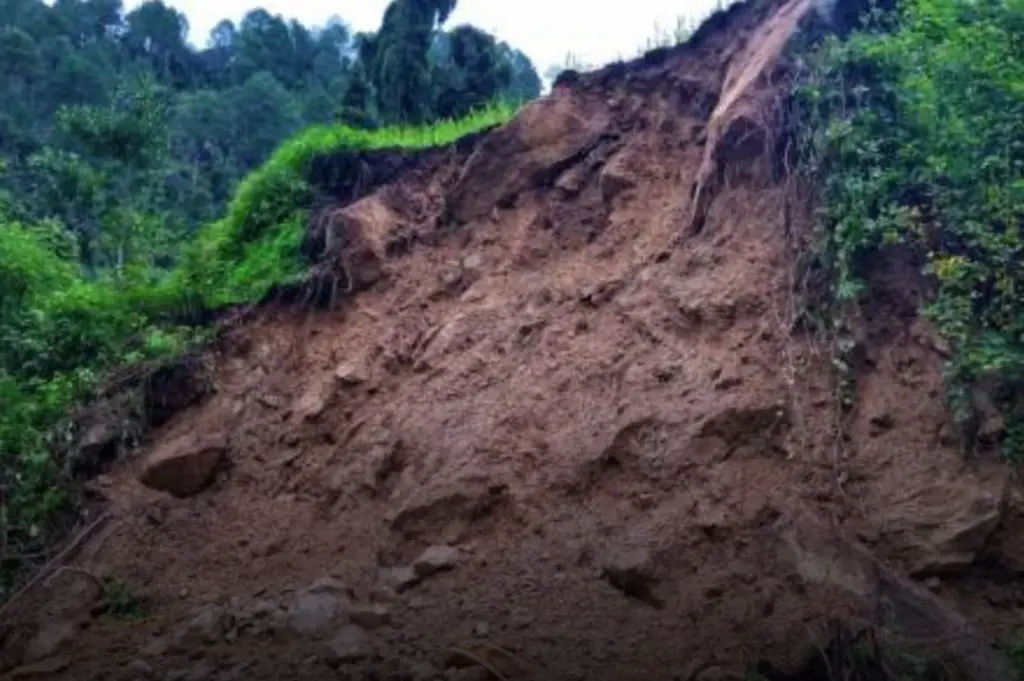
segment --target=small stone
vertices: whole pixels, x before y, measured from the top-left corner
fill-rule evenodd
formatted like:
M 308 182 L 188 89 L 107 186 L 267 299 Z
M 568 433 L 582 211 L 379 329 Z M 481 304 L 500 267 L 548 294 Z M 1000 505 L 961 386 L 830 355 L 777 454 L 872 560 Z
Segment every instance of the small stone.
M 420 581 L 420 577 L 413 567 L 405 566 L 396 566 L 383 569 L 380 576 L 381 586 L 388 588 L 397 593 L 400 593 L 412 587 Z
M 722 667 L 716 666 L 709 666 L 699 671 L 695 677 L 696 681 L 740 681 L 742 675 L 730 671 Z
M 221 640 L 234 627 L 234 617 L 221 609 L 213 606 L 207 606 L 200 611 L 189 623 L 178 632 L 178 644 L 186 646 L 191 644 L 214 643 Z
M 210 663 L 203 661 L 205 662 L 199 662 L 189 669 L 185 677 L 184 681 L 206 681 L 211 677 L 212 677 L 216 670 Z
M 297 422 L 310 421 L 315 421 L 330 405 L 335 395 L 334 376 L 329 379 L 325 378 L 318 379 L 294 404 L 291 409 L 292 418 Z
M 138 677 L 149 678 L 153 676 L 153 668 L 144 660 L 136 658 L 126 666 L 128 670 Z
M 342 664 L 357 662 L 375 657 L 378 651 L 378 646 L 374 639 L 361 628 L 353 624 L 342 628 L 326 646 L 322 655 L 325 662 L 332 666 L 338 666 Z
M 534 623 L 536 618 L 532 613 L 525 611 L 519 611 L 512 617 L 512 626 L 517 629 L 525 629 L 531 627 Z
M 60 621 L 46 624 L 42 626 L 35 636 L 31 639 L 26 648 L 23 657 L 23 663 L 34 663 L 54 655 L 77 635 L 79 627 L 76 623 L 67 621 Z
M 388 626 L 391 622 L 391 614 L 390 610 L 386 605 L 380 604 L 366 604 L 354 607 L 350 613 L 350 619 L 352 623 L 368 629 L 378 628 L 382 626 Z
M 489 625 L 485 622 L 478 622 L 474 627 L 473 634 L 478 638 L 485 638 L 489 635 L 490 631 Z
M 603 169 L 599 178 L 599 184 L 604 200 L 609 201 L 622 192 L 635 186 L 637 182 L 635 174 L 627 166 L 626 159 L 620 155 L 610 160 Z
M 462 262 L 463 269 L 472 270 L 480 269 L 483 264 L 483 257 L 478 252 L 465 257 Z
M 408 666 L 408 677 L 413 681 L 431 681 L 440 676 L 440 672 L 431 663 L 424 661 L 417 661 Z
M 656 607 L 660 607 L 660 602 L 651 591 L 656 582 L 652 566 L 650 553 L 645 549 L 632 549 L 613 553 L 605 558 L 602 562 L 601 574 L 611 585 L 620 591 L 626 596 L 640 600 Z
M 263 405 L 273 409 L 279 409 L 284 405 L 279 395 L 275 394 L 264 394 L 257 397 L 257 400 Z
M 337 617 L 342 609 L 343 603 L 342 599 L 331 593 L 307 593 L 298 593 L 288 615 L 288 625 L 294 631 L 303 635 L 316 635 L 323 632 Z
M 318 594 L 322 593 L 331 594 L 338 596 L 347 596 L 347 589 L 345 585 L 336 579 L 329 577 L 325 577 L 318 580 L 305 590 L 311 594 Z
M 460 555 L 457 548 L 446 545 L 436 545 L 428 548 L 413 562 L 413 569 L 418 576 L 425 577 L 444 571 L 453 569 L 457 565 Z
M 489 681 L 490 677 L 490 672 L 484 668 L 477 665 L 472 667 L 448 669 L 444 674 L 445 681 Z
M 43 677 L 52 675 L 63 671 L 69 667 L 71 663 L 70 658 L 65 655 L 61 655 L 43 660 L 32 664 L 28 664 L 17 668 L 11 673 L 10 678 L 15 679 Z
M 170 648 L 170 642 L 165 638 L 156 638 L 142 648 L 140 654 L 147 657 L 160 657 L 166 654 Z
M 363 383 L 367 380 L 364 370 L 357 363 L 349 361 L 341 364 L 336 368 L 334 373 L 335 377 L 342 385 L 353 386 Z
M 278 606 L 271 602 L 266 600 L 259 600 L 252 606 L 251 613 L 252 617 L 259 619 L 265 618 L 273 614 L 279 609 Z
M 148 520 L 155 525 L 161 525 L 166 520 L 167 510 L 165 506 L 161 504 L 153 504 L 145 509 L 145 514 Z

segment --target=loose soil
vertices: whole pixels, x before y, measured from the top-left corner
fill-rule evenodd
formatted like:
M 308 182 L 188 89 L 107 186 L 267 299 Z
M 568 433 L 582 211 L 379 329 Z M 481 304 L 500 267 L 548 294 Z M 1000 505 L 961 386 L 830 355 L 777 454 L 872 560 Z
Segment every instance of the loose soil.
M 503 127 L 405 166 L 388 161 L 395 178 L 352 203 L 346 194 L 318 214 L 308 240 L 322 256 L 309 279 L 333 289 L 319 307 L 272 300 L 228 331 L 210 359 L 214 390 L 151 432 L 148 445 L 89 484 L 110 519 L 56 575 L 10 608 L 0 667 L 24 678 L 224 679 L 389 678 L 736 679 L 754 665 L 775 678 L 799 673 L 814 650 L 827 646 L 833 621 L 894 632 L 960 658 L 973 677 L 1005 673 L 988 647 L 1018 626 L 1024 601 L 1024 503 L 1007 467 L 985 453 L 968 461 L 960 455 L 943 402 L 940 344 L 915 311 L 921 282 L 898 258 L 880 264 L 859 338 L 856 409 L 841 413 L 826 340 L 801 329 L 797 259 L 811 225 L 802 187 L 786 168 L 785 105 L 793 68 L 781 51 L 812 11 L 806 0 L 753 0 L 714 16 L 687 45 L 566 79 Z M 146 618 L 134 620 L 103 613 L 94 580 L 84 573 L 119 579 L 141 602 Z

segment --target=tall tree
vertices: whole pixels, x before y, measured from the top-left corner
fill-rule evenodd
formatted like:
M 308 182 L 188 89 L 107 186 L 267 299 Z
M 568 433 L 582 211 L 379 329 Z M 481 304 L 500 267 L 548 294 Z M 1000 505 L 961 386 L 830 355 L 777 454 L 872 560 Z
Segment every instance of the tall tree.
M 376 93 L 376 103 L 382 118 L 389 122 L 419 123 L 428 119 L 432 112 L 430 73 L 428 57 L 434 33 L 438 25 L 446 21 L 456 4 L 456 0 L 393 0 L 386 9 L 379 32 L 364 41 L 361 53 L 369 80 Z

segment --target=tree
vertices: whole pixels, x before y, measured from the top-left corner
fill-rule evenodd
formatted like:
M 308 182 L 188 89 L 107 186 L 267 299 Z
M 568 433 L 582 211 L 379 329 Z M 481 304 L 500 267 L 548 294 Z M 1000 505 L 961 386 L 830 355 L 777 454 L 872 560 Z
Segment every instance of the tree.
M 447 118 L 461 117 L 474 107 L 493 100 L 509 92 L 514 74 L 512 64 L 508 62 L 494 37 L 469 25 L 456 27 L 447 37 L 447 64 L 443 62 L 434 67 L 435 77 L 438 81 L 435 111 L 436 115 Z
M 445 21 L 455 6 L 457 0 L 393 0 L 386 9 L 379 32 L 362 43 L 360 55 L 364 62 L 368 78 L 376 96 L 376 104 L 382 119 L 387 122 L 419 123 L 429 119 L 432 113 L 432 93 L 428 55 L 436 27 Z

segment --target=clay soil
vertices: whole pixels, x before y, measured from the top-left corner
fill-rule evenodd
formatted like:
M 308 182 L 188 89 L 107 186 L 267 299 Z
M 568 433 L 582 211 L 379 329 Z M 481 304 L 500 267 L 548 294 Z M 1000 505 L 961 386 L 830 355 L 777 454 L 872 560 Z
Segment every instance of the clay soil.
M 1006 467 L 991 457 L 962 458 L 948 424 L 935 341 L 915 312 L 918 281 L 897 262 L 882 264 L 860 339 L 856 410 L 839 411 L 827 339 L 805 332 L 799 322 L 797 257 L 810 224 L 800 188 L 785 168 L 784 97 L 791 68 L 779 50 L 808 12 L 808 2 L 746 2 L 712 19 L 688 45 L 563 81 L 505 126 L 408 168 L 366 197 L 326 209 L 319 224 L 344 231 L 343 244 L 319 268 L 348 268 L 332 307 L 270 302 L 230 331 L 211 358 L 216 391 L 150 433 L 150 444 L 90 483 L 110 518 L 67 564 L 121 581 L 142 601 L 148 617 L 134 621 L 98 613 L 91 578 L 67 569 L 9 611 L 4 664 L 34 678 L 100 679 L 479 678 L 646 679 L 736 678 L 758 662 L 767 674 L 795 674 L 827 638 L 832 620 L 886 627 L 875 584 L 861 571 L 849 579 L 820 568 L 826 539 L 798 540 L 810 527 L 839 543 L 832 557 L 848 568 L 853 545 L 891 572 L 892 590 L 936 609 L 920 627 L 932 634 L 950 621 L 970 622 L 976 646 L 1002 639 L 1019 621 L 1024 600 L 1020 494 Z M 212 485 L 178 497 L 143 485 L 154 457 L 210 440 L 227 455 Z M 332 590 L 346 602 L 387 617 L 360 627 L 363 649 L 333 639 L 346 622 L 295 632 L 286 613 L 298 594 Z M 27 662 L 23 650 L 42 630 L 71 618 L 75 629 L 39 661 Z M 177 632 L 198 617 L 227 618 L 195 641 Z

